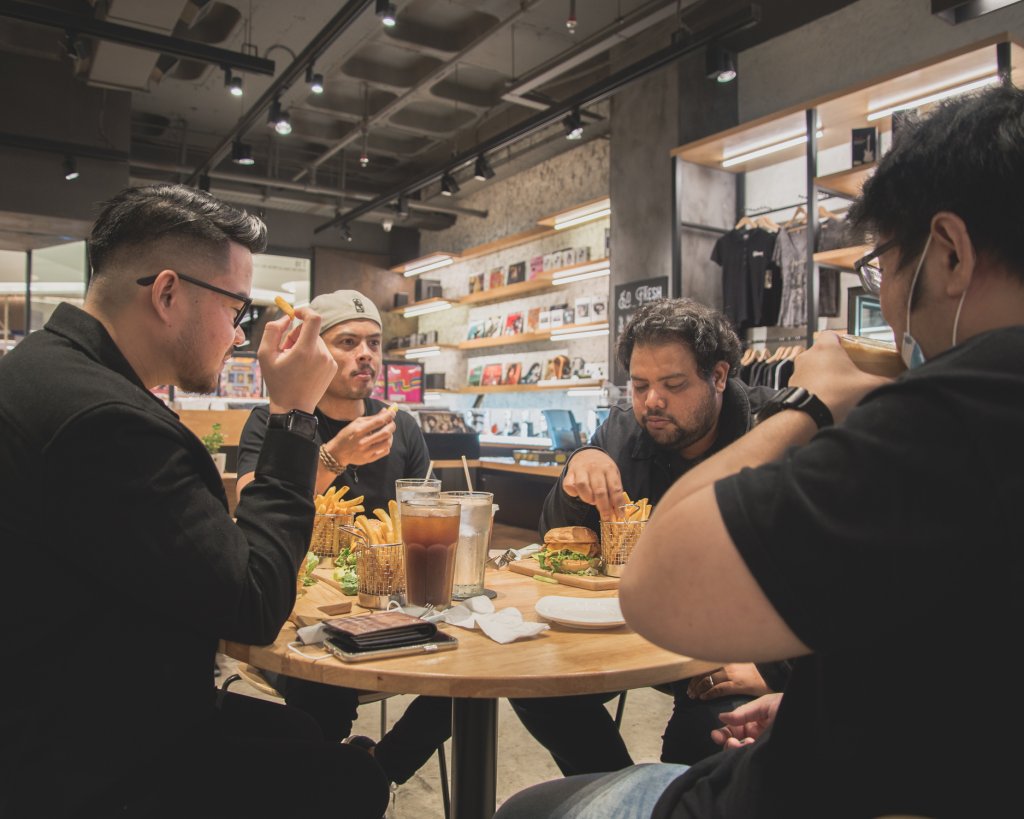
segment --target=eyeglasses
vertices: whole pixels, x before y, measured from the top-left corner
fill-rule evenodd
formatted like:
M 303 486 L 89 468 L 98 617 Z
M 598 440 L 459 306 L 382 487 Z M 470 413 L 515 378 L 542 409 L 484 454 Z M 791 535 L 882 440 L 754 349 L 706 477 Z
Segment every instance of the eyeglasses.
M 894 239 L 879 245 L 870 253 L 857 260 L 854 264 L 854 269 L 859 275 L 865 290 L 872 294 L 879 294 L 882 276 L 882 268 L 877 262 L 880 256 L 896 246 L 896 240 Z
M 242 306 L 237 309 L 233 324 L 233 328 L 238 328 L 252 305 L 252 298 L 244 295 L 223 289 L 203 281 L 178 272 L 174 271 L 178 278 L 193 285 L 206 289 L 242 302 Z M 155 282 L 157 275 L 137 279 L 136 284 L 143 286 L 150 286 Z

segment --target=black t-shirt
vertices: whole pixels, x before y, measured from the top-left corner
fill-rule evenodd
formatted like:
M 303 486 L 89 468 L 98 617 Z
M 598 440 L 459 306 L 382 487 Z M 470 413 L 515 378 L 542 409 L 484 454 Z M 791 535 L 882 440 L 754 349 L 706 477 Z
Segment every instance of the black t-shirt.
M 346 497 L 364 496 L 363 504 L 369 517 L 376 508 L 387 509 L 387 501 L 395 498 L 395 481 L 400 478 L 425 476 L 430 462 L 425 440 L 417 422 L 409 413 L 400 410 L 395 414 L 396 430 L 389 455 L 370 463 L 358 466 L 349 466 L 331 483 L 335 487 L 348 486 L 350 490 Z M 253 409 L 240 437 L 237 472 L 239 476 L 254 471 L 267 428 L 268 408 L 264 405 Z M 314 412 L 318 419 L 318 444 L 330 440 L 350 422 L 331 419 L 318 409 Z M 369 397 L 365 402 L 364 415 L 372 415 L 385 408 L 387 404 Z
M 752 818 L 784 816 L 872 817 L 888 813 L 943 816 L 1006 815 L 983 806 L 1016 803 L 1021 756 L 1013 707 L 1018 685 L 1006 672 L 1016 661 L 1024 615 L 1024 520 L 1019 509 L 1024 488 L 1024 326 L 984 333 L 867 396 L 842 425 L 821 431 L 808 445 L 791 450 L 782 460 L 717 482 L 716 497 L 731 538 L 773 606 L 814 654 L 797 661 L 771 735 L 687 772 L 666 791 L 654 812 L 655 819 L 719 816 Z
M 774 234 L 759 228 L 732 230 L 717 240 L 710 259 L 723 267 L 723 312 L 736 328 L 759 325 L 764 322 L 764 297 L 766 276 L 778 293 L 777 275 L 773 277 L 774 266 L 772 259 L 776 238 Z M 775 317 L 779 314 L 776 306 Z

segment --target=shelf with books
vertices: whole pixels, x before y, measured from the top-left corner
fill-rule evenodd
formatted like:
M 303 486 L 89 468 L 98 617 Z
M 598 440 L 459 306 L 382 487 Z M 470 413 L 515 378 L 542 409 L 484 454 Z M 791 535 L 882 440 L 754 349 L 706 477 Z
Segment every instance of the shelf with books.
M 533 279 L 474 292 L 459 298 L 458 304 L 482 304 L 507 300 L 531 294 L 548 291 L 572 282 L 607 275 L 610 270 L 610 261 L 606 258 L 589 260 L 538 273 Z
M 578 334 L 593 332 L 608 331 L 608 322 L 602 321 L 580 324 L 562 325 L 555 330 L 548 330 L 535 332 L 501 335 L 490 337 L 471 339 L 461 342 L 456 346 L 461 350 L 469 350 L 502 346 L 510 346 L 542 341 L 561 340 L 570 340 Z
M 465 394 L 492 393 L 526 392 L 576 389 L 580 388 L 595 389 L 602 388 L 604 381 L 598 380 L 565 379 L 558 382 L 545 382 L 534 384 L 505 384 L 481 386 L 467 386 L 452 391 Z

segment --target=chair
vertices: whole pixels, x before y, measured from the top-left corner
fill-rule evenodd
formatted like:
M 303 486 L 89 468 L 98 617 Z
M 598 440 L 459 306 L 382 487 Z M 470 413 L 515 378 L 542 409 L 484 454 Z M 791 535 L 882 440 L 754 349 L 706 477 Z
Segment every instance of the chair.
M 231 684 L 240 680 L 244 681 L 263 694 L 282 701 L 282 696 L 268 681 L 258 669 L 246 663 L 239 663 L 236 672 L 228 677 L 221 683 L 220 692 L 226 692 Z M 380 702 L 380 735 L 384 736 L 387 731 L 387 700 L 395 694 L 375 691 L 359 691 L 357 702 L 359 706 L 376 702 Z M 445 819 L 450 819 L 450 798 L 449 781 L 444 746 L 443 742 L 437 749 L 438 762 L 440 773 L 442 799 Z M 621 720 L 621 712 L 624 704 L 625 692 L 620 699 L 617 723 Z
M 615 715 L 614 719 L 614 723 L 617 729 L 621 730 L 621 728 L 626 700 L 627 691 L 622 691 L 619 696 Z

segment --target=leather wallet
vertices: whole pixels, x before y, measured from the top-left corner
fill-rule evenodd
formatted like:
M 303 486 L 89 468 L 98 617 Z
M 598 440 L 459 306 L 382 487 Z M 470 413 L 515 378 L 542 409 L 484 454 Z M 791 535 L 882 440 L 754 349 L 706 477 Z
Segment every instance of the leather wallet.
M 324 626 L 335 643 L 349 651 L 355 652 L 412 646 L 428 642 L 437 636 L 438 630 L 436 624 L 419 619 L 400 611 L 386 611 L 351 617 L 336 618 L 324 621 Z

